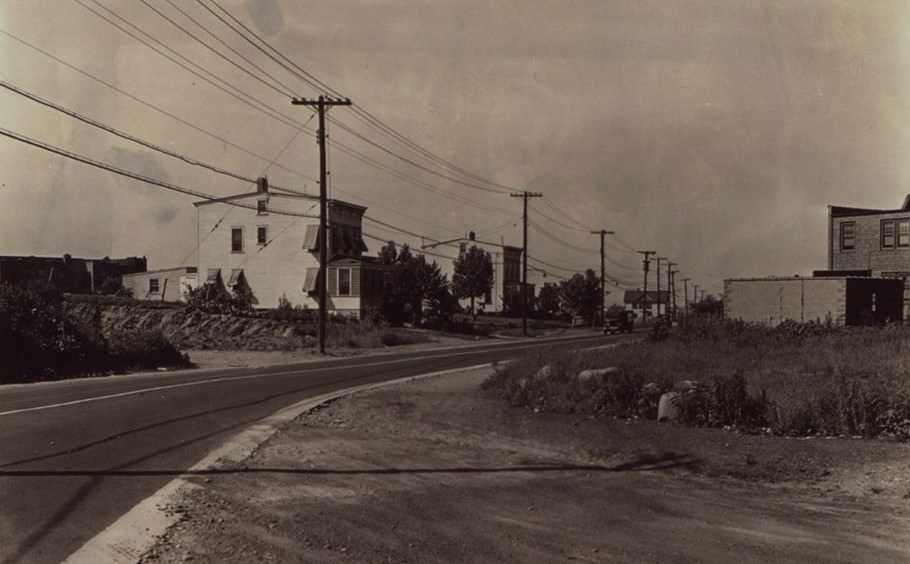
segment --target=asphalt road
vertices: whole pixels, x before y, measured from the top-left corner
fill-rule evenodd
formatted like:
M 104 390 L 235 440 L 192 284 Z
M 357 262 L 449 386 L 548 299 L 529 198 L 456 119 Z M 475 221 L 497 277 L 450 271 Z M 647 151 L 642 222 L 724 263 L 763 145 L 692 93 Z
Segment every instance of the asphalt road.
M 147 374 L 0 387 L 0 564 L 59 562 L 124 513 L 184 471 L 233 434 L 287 406 L 307 398 L 350 387 L 436 371 L 480 364 L 515 357 L 521 351 L 557 342 L 560 347 L 603 344 L 623 338 L 590 334 L 565 338 L 485 343 L 474 346 L 334 359 L 256 369 L 213 370 Z

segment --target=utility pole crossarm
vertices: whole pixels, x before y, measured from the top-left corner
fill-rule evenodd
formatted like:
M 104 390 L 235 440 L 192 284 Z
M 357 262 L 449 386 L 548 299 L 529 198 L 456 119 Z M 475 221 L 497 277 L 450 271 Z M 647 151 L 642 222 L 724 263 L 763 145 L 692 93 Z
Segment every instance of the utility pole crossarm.
M 543 197 L 543 193 L 538 193 L 525 191 L 510 194 L 510 197 L 521 197 L 523 201 L 523 269 L 522 274 L 521 297 L 522 321 L 522 331 L 524 336 L 527 336 L 527 280 L 528 260 L 527 243 L 528 225 L 528 198 Z

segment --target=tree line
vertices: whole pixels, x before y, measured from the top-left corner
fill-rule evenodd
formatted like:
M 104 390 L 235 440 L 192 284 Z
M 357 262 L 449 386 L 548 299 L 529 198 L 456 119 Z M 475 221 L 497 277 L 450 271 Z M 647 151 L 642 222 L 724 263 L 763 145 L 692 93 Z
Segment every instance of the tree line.
M 390 240 L 379 252 L 378 261 L 388 268 L 380 314 L 391 325 L 411 324 L 418 326 L 427 322 L 452 321 L 456 313 L 463 312 L 458 300 L 469 300 L 468 312 L 473 316 L 477 315 L 476 301 L 494 290 L 494 267 L 491 255 L 476 245 L 466 248 L 454 261 L 454 269 L 451 283 L 434 259 L 431 263 L 422 255 L 414 254 L 407 244 L 400 246 Z M 599 312 L 601 284 L 593 270 L 589 269 L 557 283 L 545 283 L 540 289 L 538 297 L 528 295 L 528 311 L 531 316 L 549 318 L 581 316 L 590 323 Z M 503 314 L 508 315 L 521 315 L 520 287 L 503 296 Z

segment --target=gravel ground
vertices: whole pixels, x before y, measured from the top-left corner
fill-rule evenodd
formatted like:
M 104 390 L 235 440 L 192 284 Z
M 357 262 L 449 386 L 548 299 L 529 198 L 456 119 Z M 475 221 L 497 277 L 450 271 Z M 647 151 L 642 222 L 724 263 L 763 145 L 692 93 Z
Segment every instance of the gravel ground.
M 860 440 L 800 440 L 661 425 L 651 422 L 602 421 L 545 414 L 505 407 L 478 388 L 486 373 L 479 370 L 352 395 L 305 415 L 282 429 L 241 464 L 216 474 L 189 478 L 201 487 L 186 491 L 171 509 L 182 517 L 142 560 L 158 562 L 566 562 L 900 562 L 910 562 L 910 445 Z

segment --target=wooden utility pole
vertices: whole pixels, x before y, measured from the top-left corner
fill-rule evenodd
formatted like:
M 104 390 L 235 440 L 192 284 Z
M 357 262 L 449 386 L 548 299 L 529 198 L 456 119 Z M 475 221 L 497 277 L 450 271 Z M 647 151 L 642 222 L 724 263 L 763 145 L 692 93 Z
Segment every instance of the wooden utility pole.
M 673 266 L 676 266 L 677 263 L 674 263 L 667 259 L 666 267 L 667 271 L 667 289 L 668 293 L 666 306 L 665 307 L 665 312 L 670 318 L 671 314 L 671 301 L 672 291 L 671 287 L 672 285 L 671 274 Z
M 690 281 L 690 278 L 683 278 L 684 286 L 684 308 L 683 312 L 684 316 L 688 317 L 688 281 Z
M 602 229 L 598 231 L 591 231 L 592 234 L 600 234 L 600 319 L 602 325 L 605 321 L 605 256 L 605 236 L 607 235 L 614 234 L 614 231 L 604 230 Z
M 654 260 L 657 261 L 657 315 L 660 316 L 660 305 L 663 300 L 660 299 L 660 261 L 667 260 L 663 257 L 654 257 Z
M 526 190 L 521 192 L 510 194 L 511 197 L 521 197 L 523 201 L 523 261 L 521 295 L 522 325 L 522 334 L 527 337 L 527 281 L 528 259 L 528 244 L 527 240 L 528 228 L 528 198 L 543 197 L 543 193 L 533 193 Z
M 698 298 L 698 293 L 699 285 L 695 283 L 694 287 L 693 298 L 693 313 L 696 313 L 695 306 L 697 304 Z
M 637 251 L 644 256 L 643 265 L 643 273 L 644 277 L 642 303 L 642 322 L 646 322 L 647 287 L 649 267 L 650 262 L 649 257 L 655 253 L 655 251 Z
M 325 353 L 327 310 L 327 280 L 328 242 L 327 199 L 327 157 L 325 116 L 327 109 L 333 106 L 351 106 L 350 98 L 336 98 L 320 95 L 317 99 L 293 98 L 291 104 L 309 106 L 317 109 L 319 119 L 318 140 L 320 151 L 319 157 L 320 171 L 320 184 L 319 267 L 317 283 L 319 301 L 318 347 L 321 354 Z
M 681 271 L 677 270 L 672 270 L 671 273 L 670 283 L 671 285 L 671 293 L 670 298 L 672 301 L 672 315 L 673 319 L 678 319 L 679 316 L 677 304 L 677 298 L 676 275 Z

